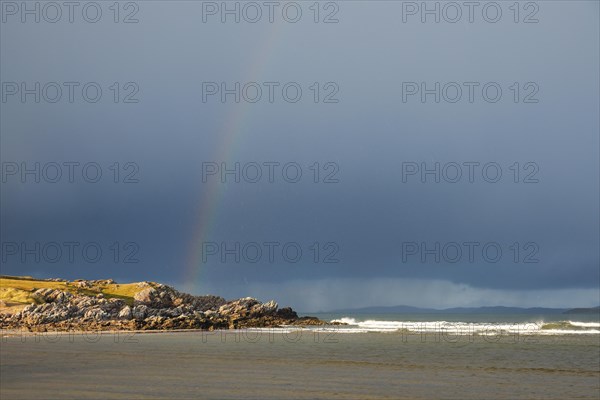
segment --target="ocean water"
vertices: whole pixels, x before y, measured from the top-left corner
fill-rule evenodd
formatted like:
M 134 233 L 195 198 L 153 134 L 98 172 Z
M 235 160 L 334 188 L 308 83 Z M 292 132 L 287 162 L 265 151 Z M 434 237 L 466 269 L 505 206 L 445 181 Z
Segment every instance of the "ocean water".
M 600 314 L 514 314 L 438 313 L 374 314 L 355 314 L 351 315 L 343 314 L 319 313 L 314 315 L 326 321 L 336 321 L 348 324 L 347 326 L 339 326 L 339 331 L 358 332 L 384 332 L 403 331 L 407 333 L 422 333 L 426 332 L 437 333 L 442 336 L 465 335 L 511 336 L 526 335 L 557 335 L 600 334 Z
M 508 316 L 444 315 L 443 320 L 436 315 L 412 315 L 331 315 L 332 319 L 346 319 L 351 325 L 300 329 L 293 327 L 273 329 L 253 329 L 238 331 L 193 332 L 74 334 L 24 336 L 14 332 L 4 334 L 0 344 L 0 399 L 139 399 L 190 399 L 194 398 L 219 399 L 516 399 L 598 399 L 600 395 L 600 336 L 597 316 L 543 316 L 539 319 L 524 315 Z M 507 328 L 516 325 L 529 326 L 516 333 Z M 485 333 L 484 326 L 496 326 Z

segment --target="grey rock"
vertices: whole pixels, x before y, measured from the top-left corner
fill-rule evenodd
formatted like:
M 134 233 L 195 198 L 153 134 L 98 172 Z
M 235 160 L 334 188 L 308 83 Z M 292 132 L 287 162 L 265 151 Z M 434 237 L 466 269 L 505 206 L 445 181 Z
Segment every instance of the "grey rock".
M 196 296 L 180 292 L 169 286 L 151 282 L 142 282 L 138 284 L 139 290 L 134 296 L 133 307 L 126 304 L 124 300 L 99 294 L 72 293 L 56 289 L 44 288 L 31 293 L 37 304 L 28 305 L 14 314 L 0 314 L 0 328 L 39 330 L 52 330 L 139 329 L 217 329 L 290 325 L 318 325 L 324 322 L 312 317 L 299 317 L 290 307 L 279 309 L 277 303 L 273 300 L 263 303 L 254 298 L 248 297 L 230 301 L 218 296 Z M 112 284 L 113 280 L 79 281 L 74 282 L 78 287 L 101 291 L 103 285 Z
M 132 311 L 132 315 L 134 319 L 138 320 L 142 320 L 145 318 L 148 313 L 148 307 L 144 305 L 135 305 Z
M 126 306 L 122 308 L 118 314 L 118 318 L 123 319 L 132 319 L 133 315 L 131 307 L 127 306 Z

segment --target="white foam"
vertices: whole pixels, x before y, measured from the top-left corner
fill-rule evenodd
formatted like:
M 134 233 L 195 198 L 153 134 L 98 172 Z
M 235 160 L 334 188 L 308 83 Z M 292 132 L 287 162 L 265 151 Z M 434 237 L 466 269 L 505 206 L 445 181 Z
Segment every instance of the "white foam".
M 556 335 L 569 334 L 599 334 L 600 330 L 596 329 L 542 329 L 543 321 L 519 323 L 491 323 L 469 322 L 427 321 L 404 321 L 370 320 L 361 321 L 351 317 L 344 317 L 331 322 L 344 323 L 348 325 L 335 326 L 334 330 L 341 333 L 374 332 L 389 332 L 402 331 L 418 333 L 441 333 L 447 335 L 469 335 L 473 334 L 491 336 L 502 334 Z M 594 322 L 569 322 L 573 327 L 590 328 L 600 328 L 600 323 Z
M 568 321 L 571 325 L 581 327 L 600 328 L 600 323 L 596 322 L 586 322 L 572 321 Z
M 541 330 L 536 334 L 545 335 L 554 335 L 573 334 L 577 335 L 584 334 L 600 334 L 600 330 L 574 330 L 554 329 L 550 329 L 546 330 Z
M 330 322 L 335 323 L 344 323 L 350 325 L 356 325 L 357 323 L 357 322 L 354 318 L 344 317 L 340 319 L 331 320 L 333 321 Z

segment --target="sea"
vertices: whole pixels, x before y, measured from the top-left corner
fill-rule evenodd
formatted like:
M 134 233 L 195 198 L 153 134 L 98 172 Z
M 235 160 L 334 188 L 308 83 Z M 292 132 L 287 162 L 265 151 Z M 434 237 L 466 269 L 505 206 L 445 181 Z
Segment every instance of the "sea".
M 389 314 L 381 313 L 364 314 L 328 313 L 318 313 L 314 315 L 323 320 L 348 324 L 338 327 L 339 332 L 389 332 L 424 333 L 429 332 L 438 334 L 449 339 L 454 335 L 479 335 L 513 337 L 520 335 L 571 335 L 600 334 L 600 314 L 596 313 L 569 314 L 553 313 L 541 314 L 529 313 L 394 313 Z
M 600 317 L 592 314 L 550 314 L 546 315 L 506 314 L 346 314 L 312 314 L 324 320 L 346 324 L 304 328 L 288 327 L 227 331 L 133 332 L 47 333 L 34 335 L 16 332 L 3 332 L 0 342 L 0 399 L 453 399 L 600 399 Z

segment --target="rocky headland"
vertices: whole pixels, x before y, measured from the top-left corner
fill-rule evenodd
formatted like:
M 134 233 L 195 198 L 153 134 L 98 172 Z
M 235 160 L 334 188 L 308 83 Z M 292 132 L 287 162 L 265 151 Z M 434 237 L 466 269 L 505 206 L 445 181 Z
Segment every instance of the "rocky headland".
M 37 332 L 51 331 L 126 330 L 155 330 L 200 329 L 205 330 L 265 327 L 322 325 L 326 323 L 314 317 L 300 317 L 290 307 L 280 308 L 275 301 L 262 302 L 250 297 L 229 301 L 214 295 L 196 296 L 180 292 L 169 286 L 153 282 L 143 282 L 120 285 L 112 280 L 83 280 L 69 281 L 58 279 L 38 280 L 27 277 L 14 277 L 2 276 L 0 280 L 0 329 L 24 329 Z

